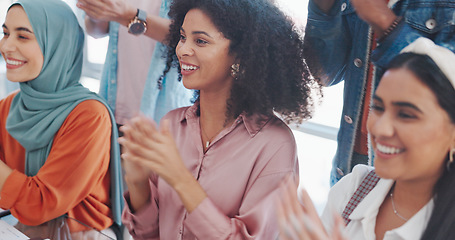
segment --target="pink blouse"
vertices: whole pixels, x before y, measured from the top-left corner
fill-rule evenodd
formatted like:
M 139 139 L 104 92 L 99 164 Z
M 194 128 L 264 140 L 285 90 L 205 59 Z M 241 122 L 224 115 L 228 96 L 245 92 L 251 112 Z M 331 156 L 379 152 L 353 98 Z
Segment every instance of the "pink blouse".
M 176 192 L 163 180 L 159 178 L 150 180 L 151 190 L 151 201 L 149 205 L 132 214 L 127 203 L 123 214 L 123 222 L 135 239 L 258 239 L 275 239 L 278 232 L 274 207 L 274 199 L 278 193 L 279 183 L 288 175 L 298 176 L 298 164 L 295 140 L 291 131 L 281 120 L 274 116 L 266 118 L 256 115 L 250 116 L 240 115 L 231 127 L 224 129 L 212 142 L 204 154 L 200 134 L 199 118 L 196 113 L 197 105 L 192 106 L 173 110 L 163 118 L 171 120 L 170 128 L 186 166 L 205 191 L 208 197 L 200 203 L 195 210 L 188 214 Z M 129 194 L 125 193 L 125 201 L 129 204 Z

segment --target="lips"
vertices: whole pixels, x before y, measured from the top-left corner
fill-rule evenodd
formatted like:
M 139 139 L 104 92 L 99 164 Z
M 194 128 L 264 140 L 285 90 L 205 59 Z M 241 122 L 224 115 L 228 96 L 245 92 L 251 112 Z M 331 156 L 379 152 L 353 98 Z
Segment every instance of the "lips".
M 398 154 L 404 152 L 404 150 L 403 148 L 399 148 L 390 146 L 383 145 L 378 143 L 376 145 L 376 149 L 379 153 L 389 155 Z
M 25 61 L 19 60 L 11 58 L 7 58 L 6 61 L 6 65 L 7 69 L 14 69 L 18 68 L 22 66 L 27 62 Z
M 199 67 L 198 66 L 186 63 L 181 63 L 181 71 L 182 75 L 186 75 L 190 74 L 199 69 Z

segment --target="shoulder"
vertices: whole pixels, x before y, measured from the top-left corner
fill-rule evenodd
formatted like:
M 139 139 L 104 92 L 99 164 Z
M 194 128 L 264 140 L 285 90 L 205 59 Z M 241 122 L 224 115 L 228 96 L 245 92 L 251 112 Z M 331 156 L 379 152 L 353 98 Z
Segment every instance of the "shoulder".
M 260 129 L 257 135 L 261 137 L 269 138 L 270 142 L 277 143 L 281 142 L 284 143 L 295 143 L 295 139 L 292 131 L 286 123 L 285 123 L 279 118 L 274 115 L 268 119 L 268 120 Z
M 330 228 L 332 223 L 332 217 L 334 212 L 341 214 L 352 196 L 359 186 L 363 180 L 374 168 L 366 165 L 359 164 L 354 167 L 352 172 L 344 177 L 330 189 L 327 203 L 321 218 L 323 222 L 326 227 Z
M 71 115 L 76 115 L 87 114 L 92 116 L 94 115 L 101 116 L 105 116 L 103 115 L 109 116 L 109 112 L 106 106 L 98 100 L 90 99 L 91 100 L 86 100 L 81 102 L 74 108 L 70 114 Z
M 350 173 L 344 177 L 337 183 L 332 187 L 329 194 L 332 194 L 333 191 L 335 196 L 340 194 L 347 195 L 350 197 L 356 190 L 363 180 L 374 168 L 366 165 L 360 164 L 354 167 L 351 173 Z
M 85 125 L 86 127 L 90 127 L 95 125 L 99 126 L 101 124 L 106 124 L 110 129 L 111 123 L 110 115 L 106 106 L 98 100 L 90 99 L 91 100 L 86 100 L 79 103 L 70 113 L 67 117 L 62 127 L 65 125 L 70 124 Z
M 163 118 L 163 119 L 167 119 L 171 120 L 180 119 L 178 120 L 185 118 L 185 115 L 187 111 L 190 107 L 191 106 L 185 106 L 187 107 L 183 107 L 172 110 L 167 113 Z
M 10 107 L 12 102 L 14 98 L 19 92 L 20 91 L 15 91 L 4 98 L 0 100 L 0 110 L 2 113 L 6 113 L 9 112 Z

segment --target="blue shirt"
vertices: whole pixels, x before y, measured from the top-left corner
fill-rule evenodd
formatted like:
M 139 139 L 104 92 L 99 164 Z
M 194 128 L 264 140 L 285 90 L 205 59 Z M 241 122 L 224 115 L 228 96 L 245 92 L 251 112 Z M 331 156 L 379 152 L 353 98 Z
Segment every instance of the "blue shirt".
M 333 162 L 331 177 L 331 184 L 335 183 L 346 174 L 350 172 L 354 164 L 352 160 L 356 131 L 361 119 L 361 109 L 366 86 L 367 71 L 370 60 L 375 64 L 375 73 L 372 88 L 376 88 L 385 68 L 390 60 L 400 53 L 403 48 L 421 36 L 431 39 L 437 44 L 445 47 L 455 52 L 455 0 L 403 0 L 396 2 L 392 9 L 397 16 L 403 16 L 403 19 L 396 29 L 379 44 L 370 55 L 370 46 L 372 31 L 368 24 L 358 17 L 352 4 L 347 0 L 337 0 L 327 15 L 321 11 L 314 2 L 310 0 L 309 4 L 308 19 L 305 36 L 305 41 L 315 53 L 314 58 L 307 61 L 317 61 L 326 77 L 325 85 L 329 86 L 344 81 L 343 112 L 337 139 L 338 147 Z
M 178 72 L 176 68 L 172 68 L 166 75 L 163 80 L 161 89 L 158 88 L 158 80 L 163 73 L 166 66 L 166 58 L 164 57 L 167 51 L 166 46 L 158 42 L 155 47 L 147 77 L 141 102 L 140 110 L 147 116 L 151 117 L 158 123 L 163 116 L 170 110 L 184 106 L 191 105 L 192 91 L 185 88 L 182 83 L 178 80 Z M 109 105 L 114 112 L 116 107 L 117 87 L 118 51 L 118 39 L 119 23 L 115 22 L 110 22 L 109 27 L 109 41 L 107 54 L 101 79 L 99 94 L 106 99 Z M 166 18 L 169 10 L 170 0 L 163 0 L 160 9 L 160 17 Z

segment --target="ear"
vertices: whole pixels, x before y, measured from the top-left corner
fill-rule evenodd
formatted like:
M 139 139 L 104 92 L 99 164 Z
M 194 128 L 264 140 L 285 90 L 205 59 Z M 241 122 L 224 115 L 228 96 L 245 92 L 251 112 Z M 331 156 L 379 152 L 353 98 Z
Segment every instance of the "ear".
M 450 149 L 448 150 L 450 153 L 451 149 L 454 149 L 455 147 L 455 124 L 452 124 L 451 134 L 451 138 L 450 142 L 451 140 Z

